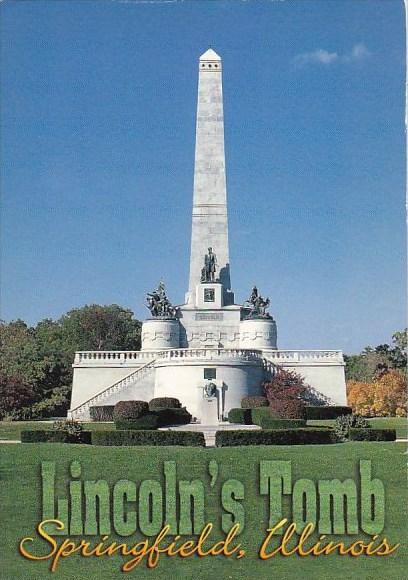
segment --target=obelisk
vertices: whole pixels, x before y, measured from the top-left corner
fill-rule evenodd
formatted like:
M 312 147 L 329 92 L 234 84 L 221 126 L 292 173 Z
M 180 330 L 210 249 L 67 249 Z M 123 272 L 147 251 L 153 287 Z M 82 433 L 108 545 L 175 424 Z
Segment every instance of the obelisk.
M 217 269 L 216 276 L 223 285 L 226 302 L 233 300 L 233 294 L 229 291 L 231 287 L 230 278 L 227 207 L 225 165 L 223 101 L 222 92 L 222 61 L 218 54 L 210 48 L 199 58 L 199 70 L 194 179 L 189 290 L 187 297 L 190 304 L 194 301 L 196 285 L 200 283 L 201 275 L 205 256 L 210 246 L 217 257 Z

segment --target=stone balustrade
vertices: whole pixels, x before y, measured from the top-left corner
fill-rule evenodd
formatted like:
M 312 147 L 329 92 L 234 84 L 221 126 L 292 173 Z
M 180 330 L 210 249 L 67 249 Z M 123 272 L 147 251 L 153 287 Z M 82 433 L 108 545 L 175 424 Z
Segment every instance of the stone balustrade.
M 132 366 L 144 364 L 154 359 L 162 360 L 189 359 L 225 359 L 258 360 L 263 357 L 276 364 L 285 363 L 344 363 L 342 351 L 336 350 L 271 350 L 265 351 L 249 349 L 199 348 L 191 349 L 171 349 L 159 351 L 82 351 L 76 353 L 73 366 Z
M 274 362 L 277 364 L 285 362 L 291 363 L 292 362 L 315 362 L 328 363 L 326 362 L 344 363 L 342 351 L 338 350 L 272 350 L 263 352 L 265 358 Z
M 74 366 L 84 365 L 85 366 L 93 365 L 100 366 L 109 366 L 116 363 L 119 364 L 132 363 L 136 362 L 141 363 L 147 362 L 155 357 L 157 353 L 145 351 L 80 351 L 75 353 Z
M 207 348 L 195 348 L 193 349 L 170 349 L 167 351 L 163 351 L 156 359 L 161 360 L 190 359 L 205 359 L 210 360 L 221 359 L 225 360 L 227 359 L 254 360 L 260 360 L 262 357 L 262 351 L 258 350 L 240 349 Z
M 111 385 L 99 392 L 68 412 L 68 417 L 74 419 L 80 419 L 85 414 L 89 414 L 89 408 L 99 404 L 103 404 L 106 399 L 116 393 L 122 391 L 128 386 L 133 384 L 142 378 L 148 373 L 152 371 L 154 367 L 155 359 L 152 359 L 123 378 L 115 382 Z

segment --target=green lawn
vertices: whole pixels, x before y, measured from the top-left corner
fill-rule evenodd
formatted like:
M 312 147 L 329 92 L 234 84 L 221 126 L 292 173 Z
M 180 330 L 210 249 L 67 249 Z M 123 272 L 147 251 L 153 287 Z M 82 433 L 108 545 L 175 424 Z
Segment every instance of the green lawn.
M 291 460 L 293 479 L 357 478 L 358 459 L 372 459 L 373 477 L 382 479 L 386 490 L 386 524 L 381 536 L 386 535 L 391 543 L 402 542 L 406 548 L 407 499 L 406 482 L 406 445 L 402 443 L 357 443 L 303 446 L 245 447 L 212 449 L 165 447 L 96 447 L 81 445 L 46 444 L 0 445 L 1 478 L 0 483 L 0 503 L 2 511 L 3 531 L 1 535 L 2 570 L 0 577 L 5 580 L 44 580 L 48 578 L 79 580 L 84 578 L 108 580 L 125 577 L 120 571 L 121 557 L 87 559 L 76 556 L 63 560 L 55 574 L 49 573 L 47 562 L 27 562 L 17 552 L 18 541 L 23 537 L 34 535 L 33 531 L 41 516 L 40 505 L 39 465 L 42 460 L 56 460 L 59 477 L 65 477 L 71 460 L 80 460 L 85 480 L 107 479 L 111 484 L 122 478 L 138 482 L 147 478 L 162 480 L 162 468 L 164 460 L 176 460 L 178 467 L 178 478 L 187 479 L 198 478 L 204 482 L 206 491 L 206 521 L 214 522 L 218 538 L 221 513 L 219 502 L 221 484 L 230 477 L 244 482 L 246 525 L 240 539 L 248 554 L 240 560 L 232 558 L 163 558 L 156 570 L 148 570 L 144 564 L 129 574 L 143 579 L 206 580 L 237 580 L 250 578 L 263 579 L 340 580 L 356 578 L 360 580 L 401 580 L 406 577 L 408 562 L 405 551 L 401 550 L 390 556 L 382 558 L 372 556 L 356 558 L 336 555 L 302 558 L 295 556 L 285 558 L 280 556 L 263 562 L 256 556 L 267 525 L 267 498 L 259 495 L 259 460 Z M 209 485 L 208 463 L 212 459 L 219 464 L 219 476 L 213 488 Z M 348 543 L 365 535 L 360 533 L 343 539 Z M 59 486 L 59 493 L 68 493 L 66 484 Z M 133 544 L 136 536 L 124 540 Z M 342 536 L 334 536 L 338 542 Z
M 367 419 L 373 428 L 385 428 L 396 429 L 397 438 L 404 439 L 408 439 L 408 422 L 406 418 L 398 417 L 383 417 L 379 418 Z M 323 426 L 321 425 L 331 426 L 334 424 L 335 420 L 309 420 L 307 423 L 308 426 Z

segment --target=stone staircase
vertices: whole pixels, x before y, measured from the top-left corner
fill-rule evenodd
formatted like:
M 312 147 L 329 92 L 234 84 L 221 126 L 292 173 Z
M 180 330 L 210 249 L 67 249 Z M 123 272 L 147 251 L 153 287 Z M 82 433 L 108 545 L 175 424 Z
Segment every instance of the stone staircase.
M 141 380 L 149 373 L 153 371 L 156 359 L 152 359 L 143 365 L 139 367 L 124 377 L 98 393 L 94 395 L 84 402 L 69 411 L 68 417 L 72 419 L 83 420 L 89 417 L 89 410 L 91 406 L 102 404 L 110 397 L 116 393 L 133 385 Z

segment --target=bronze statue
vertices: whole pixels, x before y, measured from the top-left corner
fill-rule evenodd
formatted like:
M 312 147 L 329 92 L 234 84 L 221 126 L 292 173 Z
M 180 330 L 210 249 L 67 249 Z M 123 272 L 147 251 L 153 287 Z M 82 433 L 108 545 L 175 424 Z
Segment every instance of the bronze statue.
M 266 312 L 266 311 L 269 306 L 270 302 L 269 298 L 264 299 L 259 293 L 257 287 L 253 286 L 251 294 L 248 300 L 244 303 L 244 307 L 251 309 L 247 317 L 248 318 L 271 318 L 270 314 Z
M 205 283 L 208 282 L 216 282 L 215 277 L 217 262 L 216 256 L 213 252 L 211 246 L 208 249 L 208 254 L 205 255 L 204 263 L 204 267 L 202 268 L 201 275 L 201 282 Z
M 204 387 L 204 397 L 207 398 L 215 397 L 217 392 L 216 384 L 213 382 L 208 382 Z
M 146 300 L 146 307 L 150 310 L 152 317 L 162 317 L 175 318 L 178 308 L 179 307 L 174 307 L 169 300 L 166 294 L 164 283 L 161 280 L 157 289 L 150 293 L 147 293 Z

